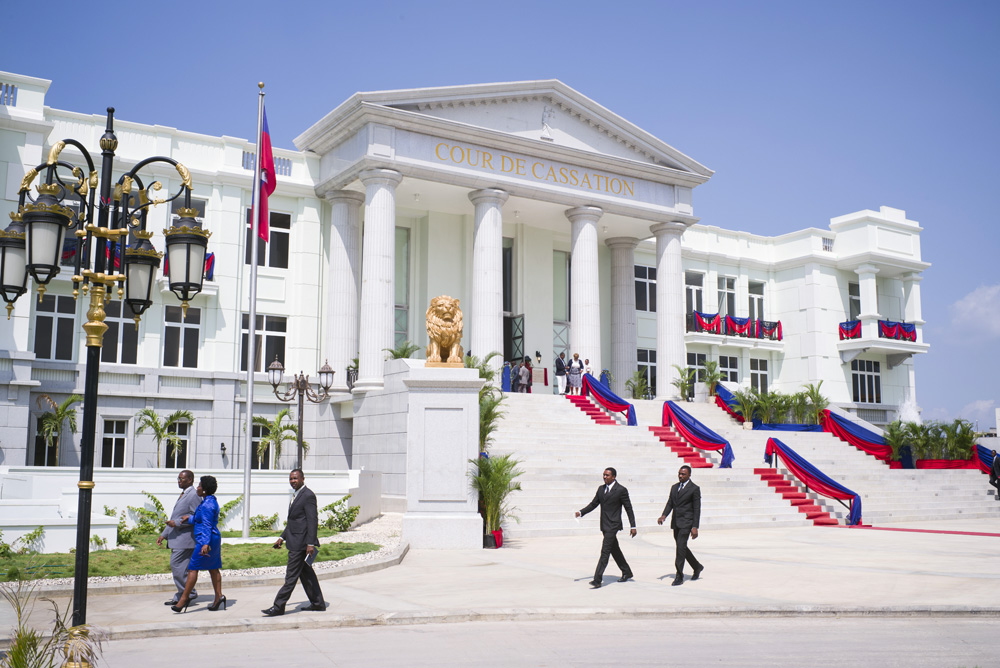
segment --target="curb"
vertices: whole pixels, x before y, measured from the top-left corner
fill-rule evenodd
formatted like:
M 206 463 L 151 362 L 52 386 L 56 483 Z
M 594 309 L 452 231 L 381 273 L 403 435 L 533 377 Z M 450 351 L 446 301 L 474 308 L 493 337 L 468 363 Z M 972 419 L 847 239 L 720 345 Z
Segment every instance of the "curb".
M 528 611 L 522 608 L 481 611 L 462 609 L 447 611 L 419 612 L 404 612 L 374 615 L 314 616 L 299 620 L 294 615 L 277 618 L 243 618 L 221 622 L 185 622 L 116 626 L 105 629 L 109 640 L 141 639 L 174 636 L 277 631 L 437 624 L 471 622 L 624 620 L 717 617 L 868 617 L 891 618 L 935 617 L 948 618 L 977 617 L 1000 617 L 1000 607 L 980 608 L 966 608 L 958 606 L 907 606 L 875 608 L 820 606 L 789 606 L 756 608 L 710 607 L 666 609 L 640 609 L 625 611 L 609 608 L 560 609 L 541 608 Z
M 409 550 L 408 542 L 403 541 L 390 553 L 382 557 L 368 561 L 329 568 L 316 571 L 318 579 L 322 581 L 372 572 L 399 565 Z M 161 582 L 153 581 L 97 582 L 88 584 L 88 596 L 134 593 L 175 592 L 175 586 L 171 580 L 166 579 Z M 247 575 L 229 574 L 223 569 L 224 587 L 280 586 L 285 580 L 284 574 L 264 575 Z M 39 595 L 58 596 L 72 596 L 74 592 L 73 585 L 40 585 L 36 591 Z M 163 576 L 168 579 L 171 575 L 167 573 Z M 1 644 L 4 637 L 0 637 Z

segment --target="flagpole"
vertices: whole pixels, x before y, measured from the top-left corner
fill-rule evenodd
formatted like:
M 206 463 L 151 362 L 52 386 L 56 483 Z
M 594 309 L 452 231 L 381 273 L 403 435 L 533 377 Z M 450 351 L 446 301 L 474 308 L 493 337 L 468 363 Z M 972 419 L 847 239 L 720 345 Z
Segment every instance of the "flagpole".
M 252 243 L 249 304 L 246 420 L 245 424 L 246 444 L 244 463 L 243 516 L 242 538 L 249 538 L 250 533 L 251 463 L 254 456 L 252 435 L 253 429 L 254 378 L 256 354 L 256 307 L 258 264 L 258 238 L 260 210 L 261 161 L 261 148 L 263 127 L 264 93 L 264 82 L 259 82 L 258 115 L 252 201 L 251 232 L 248 243 Z

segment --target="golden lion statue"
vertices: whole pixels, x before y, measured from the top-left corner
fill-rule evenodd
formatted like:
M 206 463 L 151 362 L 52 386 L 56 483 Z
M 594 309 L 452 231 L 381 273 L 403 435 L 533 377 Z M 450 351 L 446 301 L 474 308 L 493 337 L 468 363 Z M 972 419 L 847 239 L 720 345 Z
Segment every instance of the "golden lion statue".
M 463 330 L 463 318 L 459 300 L 444 295 L 433 298 L 426 312 L 426 326 L 429 342 L 426 351 L 427 364 L 455 364 L 464 366 L 463 349 L 460 343 Z

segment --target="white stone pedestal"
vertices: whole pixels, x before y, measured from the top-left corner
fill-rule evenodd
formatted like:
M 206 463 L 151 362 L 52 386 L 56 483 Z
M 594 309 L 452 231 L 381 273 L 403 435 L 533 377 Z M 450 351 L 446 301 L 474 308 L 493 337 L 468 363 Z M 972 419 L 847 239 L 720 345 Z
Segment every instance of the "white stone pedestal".
M 468 473 L 471 467 L 470 460 L 478 456 L 478 439 L 479 419 L 478 392 L 483 383 L 475 369 L 411 368 L 403 381 L 408 391 L 406 467 L 406 496 L 407 508 L 403 518 L 403 538 L 414 548 L 449 549 L 482 549 L 482 519 L 478 512 L 476 495 L 471 489 Z

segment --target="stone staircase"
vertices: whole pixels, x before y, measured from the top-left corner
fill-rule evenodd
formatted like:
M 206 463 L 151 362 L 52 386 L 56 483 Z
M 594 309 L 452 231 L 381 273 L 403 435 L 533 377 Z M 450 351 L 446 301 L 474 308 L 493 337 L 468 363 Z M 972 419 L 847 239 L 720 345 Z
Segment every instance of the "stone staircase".
M 803 490 L 792 475 L 780 473 L 776 468 L 755 468 L 754 473 L 786 501 L 800 512 L 805 514 L 807 519 L 812 521 L 814 525 L 821 526 L 835 525 L 839 522 L 831 517 L 830 513 L 824 510 Z
M 515 454 L 522 463 L 521 490 L 509 499 L 522 523 L 506 522 L 505 531 L 509 537 L 576 535 L 598 531 L 594 513 L 578 521 L 572 515 L 592 500 L 605 467 L 616 467 L 619 481 L 629 489 L 639 530 L 665 531 L 656 524 L 678 470 L 692 454 L 660 428 L 662 405 L 661 401 L 634 401 L 639 427 L 601 423 L 590 417 L 596 406 L 586 411 L 564 397 L 544 394 L 506 394 L 505 416 L 496 433 L 490 452 Z M 843 524 L 849 511 L 841 505 L 793 483 L 797 489 L 778 494 L 754 470 L 764 467 L 763 454 L 768 437 L 775 436 L 832 478 L 862 495 L 864 523 L 875 525 L 914 521 L 1000 517 L 1000 502 L 995 501 L 985 476 L 974 470 L 892 470 L 883 463 L 826 433 L 748 431 L 712 403 L 683 403 L 681 408 L 731 442 L 736 458 L 732 469 L 696 468 L 692 479 L 702 488 L 702 526 L 715 529 L 813 525 L 813 520 L 797 506 L 812 506 Z M 721 453 L 697 451 L 697 455 L 717 467 Z M 783 498 L 785 493 L 804 495 Z

